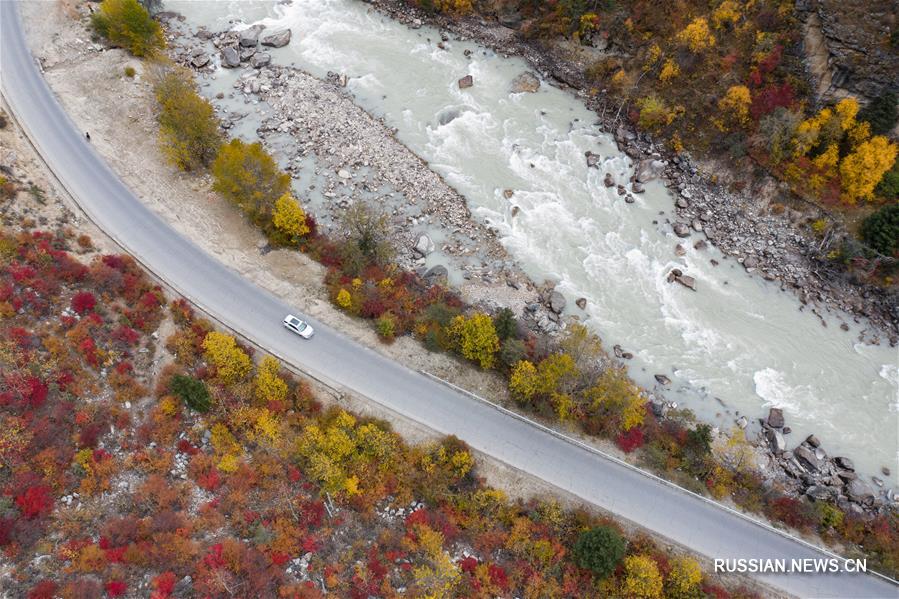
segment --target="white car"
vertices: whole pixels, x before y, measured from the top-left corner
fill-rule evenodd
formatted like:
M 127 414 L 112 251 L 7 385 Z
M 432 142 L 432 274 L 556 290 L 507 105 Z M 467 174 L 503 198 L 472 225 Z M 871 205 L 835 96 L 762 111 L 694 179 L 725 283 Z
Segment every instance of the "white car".
M 311 338 L 314 332 L 313 327 L 304 321 L 293 315 L 289 314 L 283 320 L 284 326 L 293 332 L 306 339 Z

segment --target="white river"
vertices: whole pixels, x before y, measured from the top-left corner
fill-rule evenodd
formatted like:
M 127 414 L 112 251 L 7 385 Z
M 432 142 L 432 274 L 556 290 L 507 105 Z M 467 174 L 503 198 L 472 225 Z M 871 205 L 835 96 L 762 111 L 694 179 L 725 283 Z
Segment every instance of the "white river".
M 858 343 L 860 328 L 847 316 L 827 315 L 827 328 L 791 294 L 780 291 L 778 285 L 747 274 L 739 264 L 712 248 L 699 252 L 691 247 L 697 235 L 683 243 L 688 254 L 677 258 L 672 251 L 678 240 L 664 220 L 673 217 L 673 200 L 661 184 L 653 183 L 630 205 L 602 183 L 605 172 L 613 172 L 617 182 L 627 184 L 632 169 L 630 158 L 618 152 L 611 138 L 592 125 L 597 119 L 575 96 L 544 83 L 537 94 L 509 94 L 510 82 L 528 67 L 521 59 L 506 59 L 472 43 L 447 42 L 447 50 L 437 49 L 440 33 L 426 27 L 412 31 L 354 0 L 294 0 L 292 4 L 245 0 L 210 2 L 167 1 L 165 8 L 183 13 L 191 26 L 205 25 L 213 32 L 260 22 L 270 29 L 289 27 L 294 35 L 289 46 L 271 51 L 275 63 L 293 64 L 321 77 L 329 70 L 346 74 L 357 103 L 398 130 L 397 137 L 465 196 L 474 215 L 499 229 L 503 244 L 534 280 L 555 279 L 572 306 L 576 297 L 588 298 L 586 321 L 609 347 L 616 343 L 637 354 L 628 366 L 636 381 L 652 387 L 654 373 L 665 373 L 674 381 L 667 397 L 725 428 L 732 427 L 736 413 L 762 417 L 770 406 L 782 407 L 793 433 L 786 438 L 789 449 L 814 432 L 830 455 L 850 455 L 859 470 L 872 474 L 889 465 L 898 482 L 897 454 L 899 431 L 899 352 L 894 348 Z M 664 280 L 675 265 L 696 278 L 698 293 Z M 604 157 L 599 169 L 588 169 L 583 155 L 587 149 Z M 438 114 L 455 109 L 461 116 L 444 125 L 438 124 Z M 474 87 L 460 91 L 456 81 L 468 73 L 474 76 Z M 517 190 L 511 202 L 501 192 L 507 188 Z M 851 331 L 839 330 L 844 320 Z M 521 207 L 513 219 L 512 205 Z

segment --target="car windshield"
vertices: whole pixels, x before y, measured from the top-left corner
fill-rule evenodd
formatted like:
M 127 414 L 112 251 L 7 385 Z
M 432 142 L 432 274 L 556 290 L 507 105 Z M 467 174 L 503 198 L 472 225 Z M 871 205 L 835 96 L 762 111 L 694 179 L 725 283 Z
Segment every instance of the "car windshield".
M 298 325 L 297 327 L 299 331 L 301 331 L 305 330 L 308 326 L 307 324 L 301 321 L 298 321 L 297 324 Z

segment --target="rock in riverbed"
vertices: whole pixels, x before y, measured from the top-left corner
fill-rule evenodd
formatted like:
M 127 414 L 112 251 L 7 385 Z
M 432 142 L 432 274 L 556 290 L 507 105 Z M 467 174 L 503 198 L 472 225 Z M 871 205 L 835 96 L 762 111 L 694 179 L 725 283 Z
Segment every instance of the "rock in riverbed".
M 672 226 L 673 231 L 678 237 L 685 238 L 691 235 L 690 227 L 685 224 L 680 222 L 675 222 Z
M 228 47 L 222 48 L 221 54 L 222 62 L 222 66 L 226 68 L 235 68 L 240 66 L 240 56 L 237 50 L 233 47 Z
M 459 89 L 465 89 L 473 87 L 473 75 L 466 75 L 466 76 L 458 80 L 458 85 Z
M 513 80 L 511 89 L 512 93 L 535 93 L 540 87 L 540 82 L 538 78 L 530 72 L 524 72 Z
M 292 33 L 290 29 L 286 29 L 275 31 L 265 36 L 262 40 L 262 45 L 272 47 L 279 48 L 285 46 L 290 42 Z
M 254 47 L 258 45 L 258 41 L 259 35 L 264 28 L 264 26 L 256 24 L 240 32 L 239 41 L 239 45 L 242 47 Z

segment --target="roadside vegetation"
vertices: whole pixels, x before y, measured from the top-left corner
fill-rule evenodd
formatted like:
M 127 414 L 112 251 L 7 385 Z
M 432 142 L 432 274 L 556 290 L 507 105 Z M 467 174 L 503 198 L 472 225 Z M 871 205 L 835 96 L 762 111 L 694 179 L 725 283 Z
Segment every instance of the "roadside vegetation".
M 111 45 L 124 48 L 137 57 L 152 56 L 165 47 L 165 41 L 161 26 L 153 19 L 145 8 L 136 0 L 103 0 L 96 11 L 92 15 L 91 22 L 96 32 L 108 41 Z
M 563 40 L 606 50 L 582 70 L 582 83 L 593 96 L 605 98 L 604 114 L 618 116 L 669 145 L 673 151 L 689 150 L 700 156 L 728 158 L 739 170 L 737 187 L 744 185 L 748 173 L 759 168 L 788 185 L 793 194 L 822 208 L 837 222 L 850 227 L 863 243 L 841 243 L 827 253 L 826 259 L 852 268 L 855 273 L 875 282 L 896 272 L 899 256 L 869 245 L 857 225 L 864 216 L 899 201 L 899 169 L 896 140 L 889 137 L 897 123 L 896 94 L 886 88 L 862 109 L 858 98 L 849 97 L 829 106 L 815 106 L 802 58 L 802 28 L 793 4 L 769 1 L 747 3 L 734 1 L 663 3 L 629 0 L 610 2 L 501 0 L 497 2 L 435 2 L 431 0 L 406 0 L 411 4 L 455 18 L 471 14 L 517 14 L 521 38 L 549 46 Z M 882 43 L 895 45 L 896 32 Z
M 581 326 L 572 325 L 563 339 L 540 337 L 520 326 L 509 310 L 487 315 L 467 305 L 439 279 L 426 280 L 396 266 L 386 232 L 385 215 L 360 203 L 348 210 L 338 233 L 332 238 L 319 233 L 314 220 L 290 193 L 290 176 L 281 171 L 262 145 L 233 140 L 220 146 L 211 167 L 215 188 L 264 231 L 273 245 L 301 250 L 328 268 L 325 281 L 332 302 L 347 313 L 370 320 L 385 343 L 403 335 L 413 335 L 432 351 L 446 351 L 505 378 L 516 408 L 570 429 L 613 441 L 623 452 L 632 453 L 638 463 L 691 490 L 725 500 L 802 532 L 818 534 L 826 542 L 843 546 L 846 553 L 867 555 L 870 567 L 895 574 L 899 571 L 899 520 L 895 513 L 872 518 L 829 502 L 788 497 L 764 480 L 750 460 L 751 450 L 739 429 L 732 430 L 727 448 L 715 453 L 710 426 L 696 423 L 690 411 L 675 411 L 659 416 L 650 406 L 646 394 L 603 349 L 600 340 Z M 838 152 L 833 168 L 839 175 L 846 159 L 857 196 L 872 183 L 861 171 L 853 173 L 854 158 L 865 144 L 881 144 L 865 121 L 858 121 L 858 105 L 847 99 L 831 110 L 823 110 L 795 127 L 808 133 L 802 139 L 816 147 L 826 140 L 829 153 Z M 715 25 L 692 21 L 676 33 L 689 55 L 709 51 L 723 44 L 710 41 Z M 752 116 L 751 102 L 747 108 L 745 92 L 726 92 L 716 130 L 727 129 Z M 896 224 L 889 214 L 870 225 L 871 239 L 880 239 Z M 176 138 L 195 124 L 177 118 L 170 120 Z M 660 97 L 642 103 L 654 115 L 668 101 Z M 179 93 L 196 94 L 192 86 L 178 85 Z M 668 122 L 670 114 L 646 118 Z M 857 160 L 867 165 L 867 153 Z
M 254 352 L 196 315 L 184 300 L 168 300 L 128 256 L 96 254 L 88 238 L 76 238 L 74 232 L 26 230 L 20 233 L 0 232 L 0 423 L 0 548 L 9 567 L 5 592 L 30 599 L 148 596 L 158 599 L 189 596 L 218 597 L 541 597 L 590 596 L 747 598 L 757 596 L 743 589 L 727 589 L 704 574 L 696 560 L 666 551 L 645 536 L 625 534 L 615 523 L 544 500 L 514 501 L 479 480 L 475 460 L 464 444 L 452 437 L 416 446 L 408 445 L 382 421 L 361 418 L 337 408 L 323 409 L 308 382 L 292 377 L 272 356 L 255 360 Z M 163 327 L 173 333 L 166 339 L 155 339 Z

